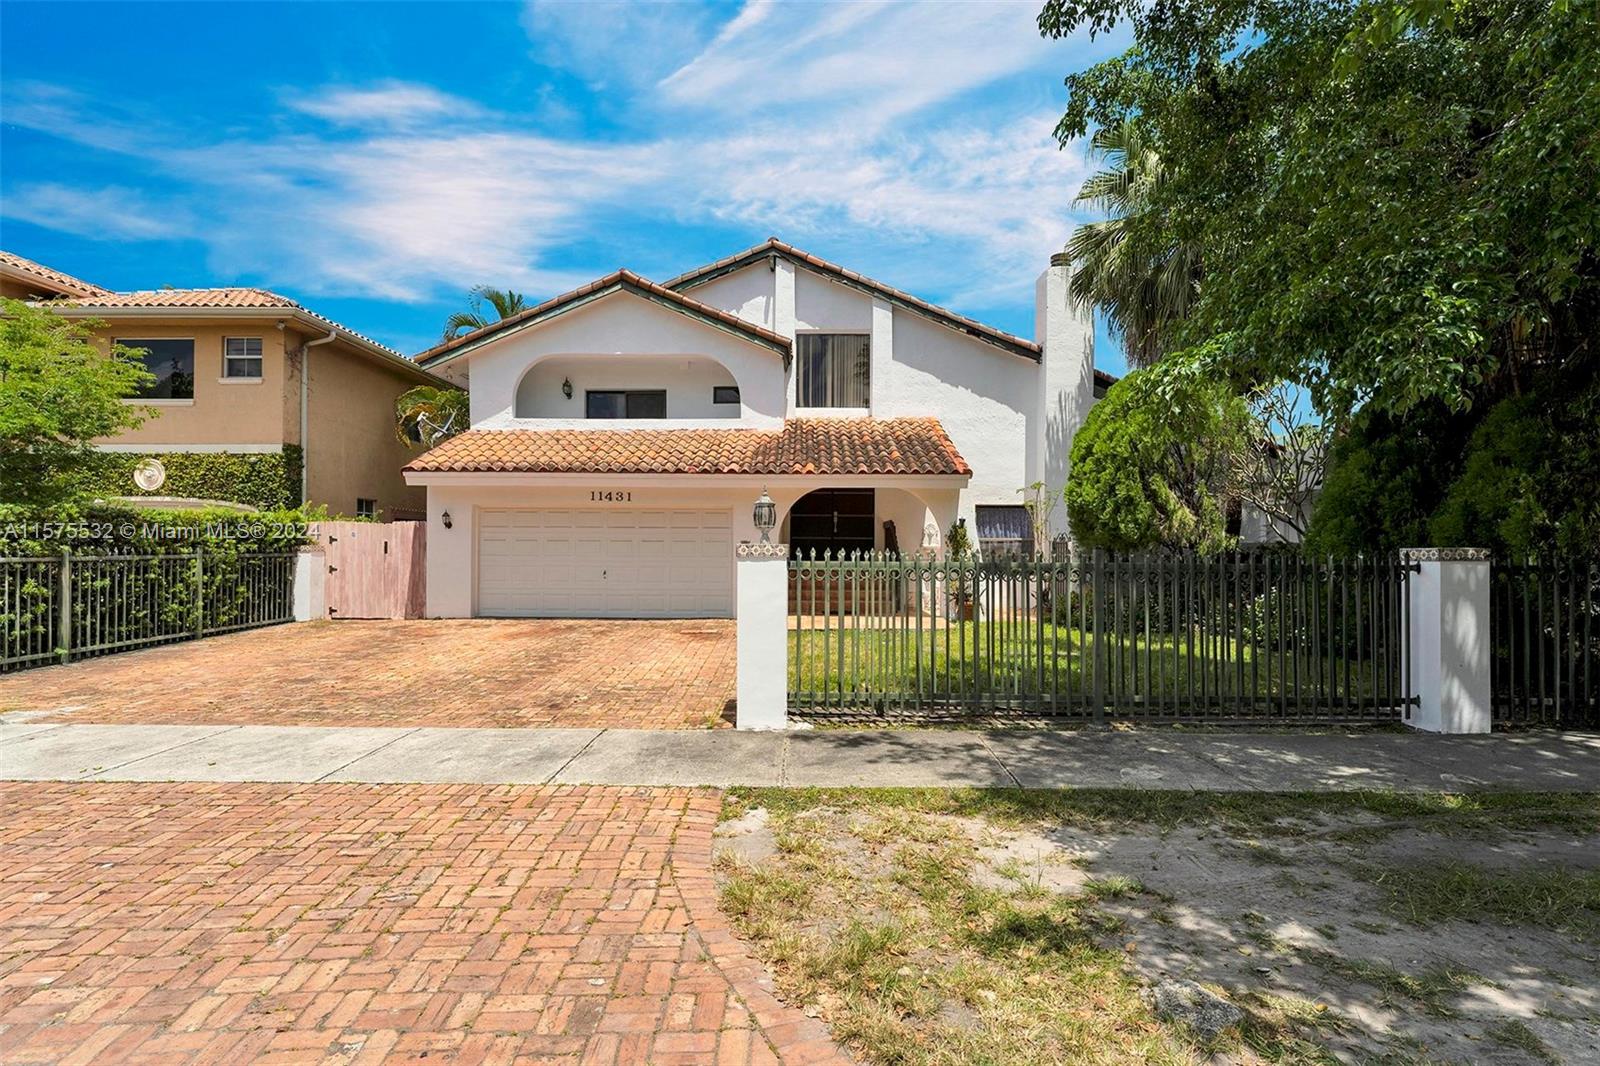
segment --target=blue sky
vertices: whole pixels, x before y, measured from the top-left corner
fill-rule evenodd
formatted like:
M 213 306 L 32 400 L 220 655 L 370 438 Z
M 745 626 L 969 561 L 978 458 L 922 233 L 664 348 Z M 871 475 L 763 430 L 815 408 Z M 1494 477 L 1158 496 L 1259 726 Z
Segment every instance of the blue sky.
M 541 300 L 623 265 L 659 280 L 777 235 L 812 252 L 1014 332 L 1032 336 L 1032 282 L 1078 219 L 1069 202 L 1090 165 L 1080 144 L 1058 149 L 1050 132 L 1066 101 L 1061 77 L 1122 48 L 1121 39 L 1043 41 L 1033 26 L 1039 3 L 596 3 L 64 4 L 4 2 L 0 12 L 0 246 L 116 289 L 248 284 L 271 288 L 408 353 L 427 347 L 473 284 L 498 284 Z M 1101 331 L 1099 365 L 1120 373 L 1122 359 Z

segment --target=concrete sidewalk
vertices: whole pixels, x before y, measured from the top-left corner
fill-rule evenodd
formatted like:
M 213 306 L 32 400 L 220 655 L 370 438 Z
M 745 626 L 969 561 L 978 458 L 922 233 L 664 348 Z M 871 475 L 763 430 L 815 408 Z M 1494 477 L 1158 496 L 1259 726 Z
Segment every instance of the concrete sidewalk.
M 44 780 L 672 785 L 1079 787 L 1259 791 L 1375 788 L 1417 790 L 1600 790 L 1600 733 L 1538 733 L 1465 737 L 1380 733 L 1281 733 L 1137 731 L 802 731 L 782 733 L 568 729 L 393 728 L 199 725 L 89 725 L 0 723 L 0 780 Z

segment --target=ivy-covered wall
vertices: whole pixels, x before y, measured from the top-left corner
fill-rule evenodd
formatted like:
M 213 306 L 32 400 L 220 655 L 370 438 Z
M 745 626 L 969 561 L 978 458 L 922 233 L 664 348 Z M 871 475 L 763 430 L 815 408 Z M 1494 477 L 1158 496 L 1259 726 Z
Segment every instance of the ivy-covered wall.
M 85 494 L 112 496 L 179 496 L 242 503 L 266 510 L 297 507 L 301 502 L 302 448 L 286 444 L 281 453 L 242 454 L 236 453 L 165 453 L 100 452 L 86 469 L 79 483 Z M 133 482 L 132 471 L 145 458 L 159 458 L 168 473 L 165 484 L 153 493 L 143 493 Z

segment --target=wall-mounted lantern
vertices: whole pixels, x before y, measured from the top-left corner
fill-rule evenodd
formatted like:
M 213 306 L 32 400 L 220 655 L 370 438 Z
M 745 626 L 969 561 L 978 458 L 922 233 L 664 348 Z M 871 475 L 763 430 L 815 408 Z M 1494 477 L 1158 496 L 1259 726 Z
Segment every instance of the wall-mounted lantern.
M 451 529 L 453 526 L 453 522 L 451 514 L 447 511 L 444 511 L 441 515 L 441 520 L 442 524 L 445 529 Z
M 754 525 L 760 533 L 760 540 L 762 544 L 770 543 L 770 533 L 776 524 L 776 507 L 765 486 L 761 495 L 755 503 L 753 510 Z
M 569 378 L 564 378 L 561 387 L 562 392 L 565 398 L 570 400 L 573 395 L 573 386 Z

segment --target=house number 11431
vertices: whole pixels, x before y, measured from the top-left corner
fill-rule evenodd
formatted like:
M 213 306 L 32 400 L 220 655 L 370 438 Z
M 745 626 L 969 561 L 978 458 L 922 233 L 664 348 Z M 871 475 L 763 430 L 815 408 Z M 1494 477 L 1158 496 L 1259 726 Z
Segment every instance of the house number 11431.
M 631 491 L 591 491 L 591 502 L 631 502 L 632 496 Z

